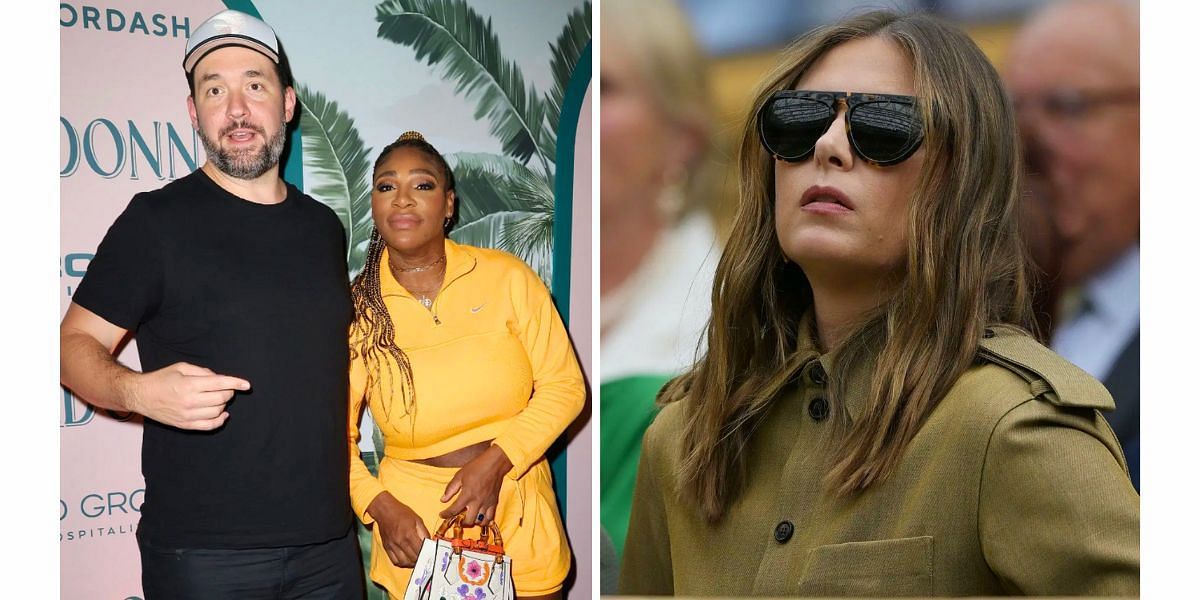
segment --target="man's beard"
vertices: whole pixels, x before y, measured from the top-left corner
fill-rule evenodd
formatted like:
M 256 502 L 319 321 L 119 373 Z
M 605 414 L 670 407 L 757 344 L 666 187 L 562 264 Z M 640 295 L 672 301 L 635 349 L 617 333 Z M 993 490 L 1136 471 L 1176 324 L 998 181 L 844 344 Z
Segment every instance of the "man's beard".
M 221 171 L 229 176 L 241 179 L 256 179 L 278 164 L 285 142 L 286 123 L 282 123 L 276 134 L 268 139 L 266 144 L 257 150 L 249 149 L 238 151 L 226 151 L 215 141 L 209 138 L 201 127 L 199 135 L 209 160 Z M 265 138 L 266 134 L 263 128 L 243 121 L 234 123 L 222 129 L 218 139 L 222 139 L 229 133 L 237 129 L 252 129 Z

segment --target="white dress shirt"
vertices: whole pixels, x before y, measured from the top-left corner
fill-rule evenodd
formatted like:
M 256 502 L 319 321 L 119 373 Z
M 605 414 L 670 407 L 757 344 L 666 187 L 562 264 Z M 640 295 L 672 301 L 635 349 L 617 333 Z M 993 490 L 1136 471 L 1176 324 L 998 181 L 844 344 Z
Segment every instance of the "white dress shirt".
M 599 370 L 601 383 L 637 374 L 675 374 L 692 365 L 710 313 L 714 269 L 721 252 L 710 218 L 702 211 L 694 211 L 659 239 L 635 272 L 618 287 L 601 298 L 601 318 L 604 329 L 601 341 Z
M 1083 298 L 1078 309 L 1056 328 L 1051 343 L 1051 348 L 1099 380 L 1104 381 L 1124 348 L 1140 328 L 1140 269 L 1139 245 L 1134 245 L 1103 271 L 1093 276 L 1080 288 Z

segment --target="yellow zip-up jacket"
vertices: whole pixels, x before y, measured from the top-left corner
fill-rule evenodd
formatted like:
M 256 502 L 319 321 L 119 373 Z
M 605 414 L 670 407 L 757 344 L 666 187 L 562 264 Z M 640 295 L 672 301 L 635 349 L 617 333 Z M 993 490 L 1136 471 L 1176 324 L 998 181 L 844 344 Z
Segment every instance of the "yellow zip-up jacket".
M 416 404 L 413 414 L 406 414 L 399 393 L 383 399 L 375 389 L 366 389 L 366 367 L 360 355 L 351 361 L 349 422 L 351 502 L 355 511 L 365 524 L 373 522 L 365 509 L 386 487 L 368 471 L 356 448 L 360 437 L 357 421 L 365 398 L 385 440 L 385 461 L 426 459 L 489 439 L 503 450 L 514 466 L 507 476 L 518 480 L 543 454 L 580 412 L 586 399 L 583 378 L 566 331 L 545 285 L 521 259 L 501 251 L 460 245 L 447 239 L 445 243 L 447 261 L 444 282 L 430 310 L 400 285 L 386 268 L 387 252 L 381 257 L 380 278 L 383 298 L 394 326 L 396 344 L 406 353 L 412 367 Z M 402 376 L 393 368 L 390 378 L 397 393 Z

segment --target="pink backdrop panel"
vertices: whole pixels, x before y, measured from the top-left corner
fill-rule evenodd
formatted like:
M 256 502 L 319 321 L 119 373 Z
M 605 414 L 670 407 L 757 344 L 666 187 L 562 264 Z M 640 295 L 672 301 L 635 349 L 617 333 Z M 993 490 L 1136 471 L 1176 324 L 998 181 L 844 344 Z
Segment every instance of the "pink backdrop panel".
M 109 225 L 137 192 L 154 189 L 183 176 L 204 160 L 203 150 L 193 132 L 186 108 L 187 86 L 180 64 L 189 31 L 225 5 L 215 1 L 186 2 L 110 0 L 103 3 L 64 2 L 60 4 L 60 157 L 61 309 L 64 313 L 90 259 Z M 140 571 L 134 533 L 139 516 L 143 483 L 140 471 L 141 426 L 136 420 L 124 421 L 91 409 L 60 388 L 60 575 L 61 595 L 65 598 L 123 599 L 140 596 Z M 120 354 L 120 360 L 133 368 L 139 367 L 132 343 Z
M 592 157 L 591 114 L 592 88 L 589 84 L 580 112 L 575 141 L 571 252 L 570 330 L 587 382 L 592 382 L 592 216 L 591 167 Z M 587 423 L 567 447 L 567 528 L 571 536 L 572 550 L 575 554 L 577 578 L 569 594 L 570 600 L 580 600 L 591 597 L 592 577 L 592 419 L 588 418 Z M 592 398 L 585 410 L 590 410 Z

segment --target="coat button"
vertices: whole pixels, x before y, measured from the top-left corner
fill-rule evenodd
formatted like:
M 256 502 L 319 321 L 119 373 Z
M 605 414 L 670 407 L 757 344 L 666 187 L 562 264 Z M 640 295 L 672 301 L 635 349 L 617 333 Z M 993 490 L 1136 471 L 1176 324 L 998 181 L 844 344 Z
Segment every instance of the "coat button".
M 995 337 L 995 333 L 993 329 L 988 328 L 984 330 L 983 337 L 986 339 L 990 339 Z
M 814 384 L 819 385 L 824 385 L 827 380 L 826 374 L 823 368 L 819 362 L 816 362 L 810 371 L 809 377 Z
M 808 406 L 808 412 L 811 418 L 815 421 L 822 421 L 828 417 L 830 411 L 829 409 L 829 405 L 826 399 L 819 397 L 812 400 Z
M 794 532 L 794 526 L 790 521 L 784 521 L 779 522 L 774 531 L 774 538 L 778 543 L 783 544 L 787 542 L 792 536 Z

